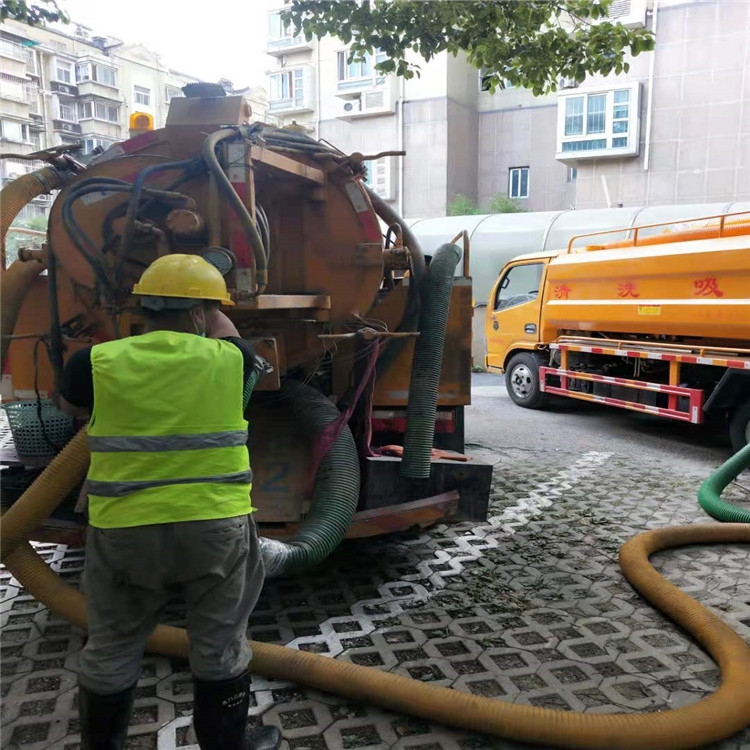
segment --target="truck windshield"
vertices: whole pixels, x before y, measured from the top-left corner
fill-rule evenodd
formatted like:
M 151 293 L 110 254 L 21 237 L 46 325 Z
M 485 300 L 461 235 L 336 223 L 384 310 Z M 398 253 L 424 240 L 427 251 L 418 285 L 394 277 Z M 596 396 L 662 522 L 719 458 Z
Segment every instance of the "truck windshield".
M 538 296 L 543 267 L 543 263 L 534 263 L 514 266 L 507 271 L 497 288 L 494 306 L 494 310 L 502 310 L 532 301 Z

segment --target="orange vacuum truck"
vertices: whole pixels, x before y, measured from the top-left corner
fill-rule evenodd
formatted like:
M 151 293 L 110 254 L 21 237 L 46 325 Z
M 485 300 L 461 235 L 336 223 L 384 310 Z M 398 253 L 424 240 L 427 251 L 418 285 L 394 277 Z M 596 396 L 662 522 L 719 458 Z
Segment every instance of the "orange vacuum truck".
M 456 274 L 461 249 L 449 242 L 426 264 L 415 239 L 394 212 L 364 187 L 362 154 L 347 155 L 297 132 L 248 123 L 242 100 L 195 85 L 172 102 L 166 128 L 139 133 L 82 164 L 64 150 L 48 153 L 51 165 L 19 179 L 3 190 L 0 220 L 3 240 L 13 218 L 34 196 L 57 189 L 44 252 L 25 253 L 2 274 L 3 382 L 13 401 L 6 404 L 19 454 L 59 452 L 51 459 L 4 455 L 3 495 L 16 486 L 19 497 L 2 513 L 2 561 L 19 585 L 61 617 L 86 628 L 85 596 L 53 573 L 28 540 L 44 538 L 45 519 L 61 504 L 75 502 L 88 462 L 85 427 L 74 434 L 44 398 L 53 391 L 66 357 L 78 347 L 140 332 L 142 323 L 129 291 L 144 268 L 159 255 L 175 252 L 204 254 L 225 273 L 234 301 L 232 319 L 270 365 L 249 405 L 251 459 L 256 473 L 253 495 L 263 527 L 263 552 L 270 574 L 295 572 L 326 557 L 343 538 L 427 524 L 446 517 L 485 519 L 491 467 L 434 456 L 436 447 L 455 458 L 462 449 L 462 409 L 469 399 L 471 291 L 465 247 L 463 273 Z M 641 715 L 587 715 L 509 703 L 410 680 L 399 675 L 272 644 L 253 643 L 253 671 L 433 721 L 545 746 L 649 750 L 696 747 L 732 735 L 750 721 L 750 649 L 725 623 L 660 576 L 647 561 L 652 552 L 686 544 L 750 541 L 750 524 L 714 524 L 649 531 L 632 539 L 621 552 L 622 569 L 632 585 L 656 606 L 696 637 L 718 661 L 723 678 L 715 694 L 677 710 Z M 184 658 L 189 646 L 185 630 L 159 625 L 148 642 L 150 651 Z
M 524 255 L 509 262 L 501 273 L 491 295 L 486 318 L 487 368 L 505 373 L 509 396 L 516 404 L 528 408 L 542 408 L 550 395 L 585 400 L 695 424 L 715 416 L 726 420 L 733 450 L 738 451 L 750 441 L 750 212 L 696 219 L 701 227 L 685 228 L 676 222 L 635 228 L 631 238 L 614 242 L 601 242 L 609 232 L 572 237 L 566 251 Z
M 165 129 L 145 131 L 81 164 L 66 154 L 54 154 L 54 165 L 20 179 L 3 201 L 3 229 L 32 191 L 59 188 L 51 210 L 46 252 L 26 253 L 4 273 L 3 303 L 4 397 L 23 401 L 7 408 L 11 424 L 37 420 L 38 400 L 53 394 L 66 358 L 79 348 L 140 332 L 143 322 L 131 288 L 149 263 L 168 252 L 201 254 L 224 274 L 235 304 L 227 312 L 269 367 L 257 384 L 248 411 L 256 516 L 267 538 L 275 572 L 290 572 L 322 560 L 346 537 L 362 537 L 451 518 L 485 519 L 492 467 L 464 459 L 463 411 L 470 398 L 471 279 L 455 273 L 463 251 L 448 243 L 427 265 L 416 241 L 394 211 L 366 187 L 363 154 L 346 155 L 299 132 L 246 122 L 250 113 L 240 97 L 205 96 L 205 83 L 172 103 Z M 72 496 L 39 533 L 39 538 L 73 541 L 83 527 Z M 48 454 L 56 417 L 45 402 L 50 418 L 39 450 Z M 6 470 L 7 482 L 23 486 L 19 467 Z

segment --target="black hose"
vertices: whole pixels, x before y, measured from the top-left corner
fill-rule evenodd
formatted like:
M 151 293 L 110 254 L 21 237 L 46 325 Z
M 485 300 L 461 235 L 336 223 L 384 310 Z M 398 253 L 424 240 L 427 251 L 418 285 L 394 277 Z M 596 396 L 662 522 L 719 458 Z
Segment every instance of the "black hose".
M 208 135 L 203 143 L 201 153 L 211 173 L 214 177 L 217 185 L 230 203 L 241 222 L 250 241 L 254 253 L 257 293 L 261 293 L 266 287 L 268 274 L 267 270 L 268 262 L 260 233 L 250 213 L 222 168 L 214 149 L 222 141 L 239 136 L 236 128 L 224 128 Z
M 455 270 L 461 256 L 461 250 L 457 245 L 448 243 L 441 246 L 431 260 L 423 293 L 419 329 L 420 335 L 416 341 L 410 381 L 403 459 L 400 472 L 402 476 L 413 479 L 427 479 L 430 475 L 431 450 L 433 445 L 438 395 L 448 317 Z
M 397 224 L 402 228 L 404 245 L 409 249 L 410 263 L 410 273 L 407 302 L 403 317 L 396 329 L 397 332 L 416 332 L 419 328 L 422 291 L 425 282 L 426 270 L 426 262 L 418 240 L 395 210 L 370 189 L 366 188 L 369 197 L 378 216 L 389 226 Z M 377 365 L 377 375 L 382 377 L 398 358 L 408 342 L 407 338 L 392 339 L 382 350 Z
M 194 165 L 195 158 L 185 160 L 161 163 L 149 166 L 139 172 L 131 187 L 132 191 L 127 209 L 125 225 L 118 252 L 119 256 L 124 257 L 130 246 L 135 229 L 135 223 L 138 207 L 145 182 L 148 177 L 162 171 L 169 171 L 177 169 L 185 169 Z
M 360 467 L 357 449 L 349 427 L 344 425 L 339 437 L 335 440 L 318 467 L 310 510 L 298 531 L 288 542 L 263 538 L 261 544 L 267 577 L 274 577 L 304 570 L 319 563 L 334 551 L 343 539 L 358 506 L 360 483 Z M 281 392 L 273 396 L 287 404 L 303 429 L 315 436 L 340 416 L 338 409 L 320 392 L 307 385 L 287 379 L 283 382 Z
M 48 236 L 47 259 L 48 281 L 47 287 L 50 313 L 49 358 L 53 369 L 55 388 L 59 394 L 61 386 L 64 362 L 63 357 L 64 346 L 61 328 L 59 306 L 57 278 L 57 260 L 54 253 L 50 232 Z

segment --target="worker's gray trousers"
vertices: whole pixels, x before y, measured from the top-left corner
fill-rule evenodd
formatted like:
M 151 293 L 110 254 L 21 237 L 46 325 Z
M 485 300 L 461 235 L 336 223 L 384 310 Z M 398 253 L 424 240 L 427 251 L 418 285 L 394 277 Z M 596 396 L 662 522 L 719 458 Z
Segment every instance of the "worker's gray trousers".
M 160 613 L 175 587 L 181 589 L 186 602 L 186 627 L 190 640 L 189 663 L 194 677 L 208 681 L 232 679 L 247 669 L 251 656 L 246 635 L 248 619 L 257 602 L 263 584 L 264 572 L 256 525 L 249 515 L 234 518 L 111 529 L 89 528 L 86 545 L 85 587 L 89 635 L 80 657 L 79 680 L 82 686 L 95 693 L 110 694 L 124 690 L 137 683 L 147 638 L 159 621 Z

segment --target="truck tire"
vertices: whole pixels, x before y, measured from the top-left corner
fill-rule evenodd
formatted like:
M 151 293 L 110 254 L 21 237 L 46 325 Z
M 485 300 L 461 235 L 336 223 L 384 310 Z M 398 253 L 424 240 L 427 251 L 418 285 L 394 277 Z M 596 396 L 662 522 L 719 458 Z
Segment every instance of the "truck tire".
M 739 405 L 730 412 L 729 425 L 729 435 L 732 448 L 735 453 L 744 448 L 750 441 L 750 399 Z
M 513 356 L 506 367 L 506 386 L 509 396 L 514 403 L 525 408 L 534 409 L 542 408 L 547 402 L 546 394 L 540 390 L 539 361 L 532 353 L 520 353 Z

